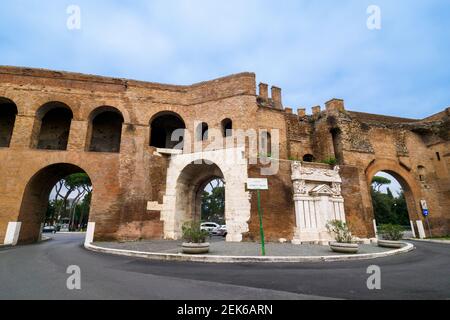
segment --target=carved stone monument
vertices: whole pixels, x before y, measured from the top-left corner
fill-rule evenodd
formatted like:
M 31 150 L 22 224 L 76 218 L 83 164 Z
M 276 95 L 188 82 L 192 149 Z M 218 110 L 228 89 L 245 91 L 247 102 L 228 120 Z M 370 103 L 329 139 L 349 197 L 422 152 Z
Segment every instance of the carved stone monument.
M 329 221 L 336 220 L 346 221 L 344 206 L 344 200 L 341 194 L 341 190 L 342 180 L 339 173 L 340 169 L 338 165 L 333 170 L 320 168 L 306 167 L 300 162 L 294 162 L 292 165 L 292 178 L 293 184 L 296 219 L 296 226 L 293 244 L 314 243 L 326 244 L 334 239 L 328 232 L 326 226 Z

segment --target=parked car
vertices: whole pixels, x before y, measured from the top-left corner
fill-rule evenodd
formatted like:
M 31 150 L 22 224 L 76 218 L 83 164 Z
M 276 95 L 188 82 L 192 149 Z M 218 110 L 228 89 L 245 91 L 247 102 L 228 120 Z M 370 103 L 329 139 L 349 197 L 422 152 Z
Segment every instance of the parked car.
M 220 229 L 221 225 L 220 225 L 216 223 L 208 222 L 206 222 L 201 224 L 201 230 L 203 230 L 209 232 L 211 234 L 215 234 L 213 233 L 217 231 L 216 230 Z
M 227 226 L 225 225 L 221 225 L 219 229 L 216 229 L 213 233 L 214 235 L 226 237 L 227 235 Z
M 43 233 L 55 233 L 57 232 L 57 228 L 54 226 L 44 226 L 43 231 Z

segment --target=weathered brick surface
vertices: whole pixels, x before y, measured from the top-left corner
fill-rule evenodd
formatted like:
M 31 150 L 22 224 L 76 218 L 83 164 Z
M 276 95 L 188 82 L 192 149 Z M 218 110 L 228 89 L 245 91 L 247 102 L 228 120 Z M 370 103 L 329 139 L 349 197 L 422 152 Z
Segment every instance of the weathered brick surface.
M 23 230 L 31 229 L 41 218 L 51 184 L 71 171 L 84 170 L 92 178 L 94 190 L 90 218 L 96 222 L 96 240 L 119 239 L 162 238 L 164 227 L 158 211 L 146 211 L 147 200 L 162 203 L 166 188 L 167 158 L 156 153 L 156 149 L 150 146 L 150 120 L 162 112 L 172 111 L 182 118 L 190 135 L 194 136 L 196 122 L 207 122 L 210 129 L 221 129 L 221 121 L 227 118 L 232 119 L 233 129 L 280 130 L 280 172 L 269 178 L 271 189 L 263 199 L 265 211 L 264 222 L 268 238 L 275 241 L 281 238 L 291 239 L 294 231 L 295 220 L 289 159 L 301 160 L 305 154 L 312 154 L 318 162 L 337 154 L 342 165 L 343 191 L 348 219 L 353 231 L 360 236 L 373 236 L 372 220 L 373 213 L 370 195 L 370 180 L 379 171 L 389 171 L 399 179 L 406 191 L 411 220 L 421 219 L 419 200 L 427 200 L 431 213 L 430 220 L 435 234 L 450 233 L 450 190 L 449 109 L 423 120 L 414 120 L 373 115 L 346 111 L 342 100 L 334 99 L 326 103 L 326 110 L 310 116 L 300 113 L 300 117 L 282 109 L 280 91 L 275 87 L 273 99 L 268 97 L 267 86 L 262 85 L 262 96 L 257 95 L 254 74 L 244 73 L 189 86 L 168 85 L 52 71 L 6 67 L 0 67 L 0 96 L 14 102 L 18 111 L 9 148 L 0 148 L 0 230 L 0 240 L 5 236 L 7 222 L 20 220 L 30 220 Z M 39 113 L 48 102 L 58 102 L 67 105 L 73 113 L 68 142 L 67 151 L 36 150 L 39 132 Z M 91 121 L 100 107 L 116 108 L 123 118 L 120 153 L 88 152 L 92 132 Z M 255 197 L 251 198 L 252 208 L 247 239 L 257 239 L 259 235 Z M 258 177 L 259 166 L 249 166 L 249 176 Z M 330 131 L 340 129 L 339 141 L 334 141 Z M 53 164 L 71 164 L 77 167 L 57 166 L 55 170 L 47 170 Z M 35 240 L 36 233 L 30 230 L 25 240 Z M 421 180 L 419 167 L 426 169 Z M 338 154 L 334 149 L 338 145 L 340 149 Z

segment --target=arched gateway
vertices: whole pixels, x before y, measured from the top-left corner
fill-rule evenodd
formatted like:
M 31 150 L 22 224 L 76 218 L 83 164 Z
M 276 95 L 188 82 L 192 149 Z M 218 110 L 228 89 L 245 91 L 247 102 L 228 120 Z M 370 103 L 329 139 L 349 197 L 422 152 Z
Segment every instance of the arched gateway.
M 205 183 L 216 177 L 223 178 L 225 187 L 225 219 L 228 233 L 226 241 L 242 241 L 244 233 L 248 232 L 248 222 L 250 218 L 250 205 L 249 194 L 246 190 L 247 172 L 247 163 L 243 156 L 244 148 L 229 149 L 190 154 L 181 154 L 172 156 L 168 167 L 166 190 L 161 218 L 164 222 L 164 238 L 169 239 L 180 239 L 183 224 L 199 215 L 201 202 L 199 196 L 199 192 Z
M 77 165 L 65 163 L 57 163 L 45 167 L 40 170 L 29 179 L 24 191 L 17 221 L 9 223 L 6 237 L 9 244 L 23 244 L 34 243 L 40 239 L 43 225 L 48 204 L 50 193 L 57 182 L 73 174 L 80 173 L 87 173 Z

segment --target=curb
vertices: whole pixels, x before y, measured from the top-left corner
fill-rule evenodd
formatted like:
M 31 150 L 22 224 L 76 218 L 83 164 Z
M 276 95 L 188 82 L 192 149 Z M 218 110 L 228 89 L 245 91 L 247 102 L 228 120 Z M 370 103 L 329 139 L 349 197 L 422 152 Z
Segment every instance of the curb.
M 41 240 L 37 243 L 44 243 L 49 241 L 53 239 L 52 238 L 44 236 L 42 236 Z
M 352 261 L 367 260 L 392 256 L 407 253 L 413 251 L 415 248 L 413 244 L 404 242 L 405 246 L 403 248 L 380 253 L 362 254 L 339 256 L 278 256 L 268 257 L 246 256 L 222 256 L 171 254 L 144 252 L 123 250 L 119 249 L 113 249 L 101 247 L 90 244 L 85 244 L 86 249 L 94 252 L 138 258 L 142 258 L 150 260 L 186 262 L 217 263 L 300 263 L 323 262 Z
M 435 240 L 419 239 L 407 239 L 410 241 L 414 241 L 428 243 L 446 244 L 449 244 L 450 246 L 450 240 Z
M 86 232 L 56 232 L 56 234 L 68 235 L 75 234 L 86 234 Z

